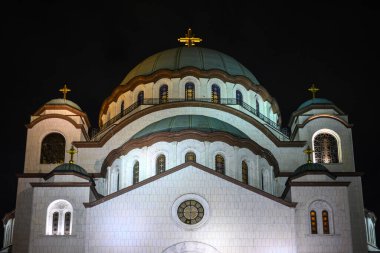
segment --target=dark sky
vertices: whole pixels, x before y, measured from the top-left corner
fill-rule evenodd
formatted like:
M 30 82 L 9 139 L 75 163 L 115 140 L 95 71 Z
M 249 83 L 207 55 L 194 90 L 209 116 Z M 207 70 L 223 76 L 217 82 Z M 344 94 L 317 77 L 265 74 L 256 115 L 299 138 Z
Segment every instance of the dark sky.
M 377 184 L 379 173 L 377 154 L 379 139 L 377 121 L 377 93 L 374 88 L 379 84 L 379 16 L 379 8 L 360 0 L 353 4 L 323 4 L 318 1 L 303 1 L 309 3 L 302 5 L 269 1 L 265 4 L 254 4 L 249 1 L 230 1 L 224 4 L 219 1 L 178 1 L 168 4 L 162 1 L 145 1 L 141 0 L 116 3 L 101 3 L 91 2 L 70 4 L 66 1 L 17 1 L 3 2 L 0 9 L 1 31 L 1 62 L 2 121 L 1 128 L 2 136 L 1 200 L 0 216 L 14 209 L 17 180 L 14 174 L 23 172 L 26 132 L 25 125 L 29 122 L 31 114 L 48 101 L 62 96 L 58 91 L 66 82 L 72 91 L 67 97 L 79 105 L 88 115 L 93 126 L 97 127 L 98 115 L 102 102 L 122 80 L 131 69 L 146 57 L 163 50 L 179 46 L 177 38 L 184 35 L 188 27 L 192 28 L 196 36 L 202 37 L 203 41 L 200 46 L 217 50 L 234 57 L 250 70 L 277 101 L 282 114 L 283 126 L 287 125 L 290 114 L 303 102 L 311 97 L 307 89 L 313 82 L 322 90 L 316 95 L 332 101 L 349 116 L 349 122 L 353 124 L 353 135 L 356 169 L 366 174 L 362 177 L 365 206 L 380 216 L 379 191 Z

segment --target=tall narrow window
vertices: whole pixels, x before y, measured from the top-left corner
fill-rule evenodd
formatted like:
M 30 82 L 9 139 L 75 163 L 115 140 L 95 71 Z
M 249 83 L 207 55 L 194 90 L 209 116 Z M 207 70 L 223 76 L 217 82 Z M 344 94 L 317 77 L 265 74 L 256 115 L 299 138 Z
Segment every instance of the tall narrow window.
M 316 234 L 318 233 L 317 228 L 317 218 L 316 213 L 313 209 L 311 212 L 310 210 L 310 218 L 311 232 L 312 234 Z
M 41 146 L 41 150 L 40 163 L 43 164 L 47 164 L 62 163 L 64 162 L 65 154 L 65 139 L 61 134 L 57 133 L 53 133 L 46 135 L 42 142 Z
M 193 83 L 189 82 L 185 84 L 185 99 L 188 100 L 194 100 L 195 96 L 195 88 Z
M 242 105 L 243 103 L 243 97 L 242 93 L 238 90 L 236 90 L 236 102 L 238 105 Z
M 326 234 L 330 234 L 329 221 L 328 212 L 325 210 L 323 210 L 322 213 L 323 229 L 323 233 Z
M 71 222 L 71 214 L 70 212 L 66 212 L 65 214 L 64 225 L 64 233 L 65 235 L 69 235 L 70 234 Z
M 242 161 L 242 181 L 243 183 L 248 184 L 248 166 L 246 162 L 244 161 Z
M 124 115 L 124 101 L 122 101 L 120 107 L 120 111 L 121 115 Z
M 135 184 L 139 182 L 139 163 L 140 162 L 136 161 L 133 167 L 133 184 Z
M 138 94 L 137 99 L 137 104 L 138 106 L 144 104 L 144 91 L 140 91 Z
M 215 170 L 218 172 L 222 174 L 225 174 L 225 163 L 224 158 L 223 156 L 218 154 L 218 155 L 215 156 Z
M 53 235 L 57 235 L 58 233 L 58 228 L 59 214 L 58 212 L 54 212 L 53 214 L 52 221 L 52 233 Z
M 220 87 L 218 85 L 214 84 L 213 84 L 211 88 L 211 102 L 214 103 L 220 103 Z
M 259 115 L 260 111 L 259 100 L 258 102 L 258 97 L 256 97 L 256 114 Z
M 160 103 L 167 103 L 168 101 L 168 86 L 166 85 L 162 85 L 160 88 L 159 93 L 160 91 L 159 102 Z
M 156 163 L 156 174 L 159 174 L 165 171 L 166 169 L 166 159 L 165 155 L 161 155 L 157 158 Z
M 326 133 L 322 133 L 317 135 L 314 139 L 314 150 L 315 162 L 318 163 L 337 163 L 339 162 L 338 153 L 338 144 L 336 139 L 333 135 Z
M 196 157 L 195 153 L 191 152 L 187 152 L 189 153 L 186 153 L 185 158 L 185 162 L 196 162 Z

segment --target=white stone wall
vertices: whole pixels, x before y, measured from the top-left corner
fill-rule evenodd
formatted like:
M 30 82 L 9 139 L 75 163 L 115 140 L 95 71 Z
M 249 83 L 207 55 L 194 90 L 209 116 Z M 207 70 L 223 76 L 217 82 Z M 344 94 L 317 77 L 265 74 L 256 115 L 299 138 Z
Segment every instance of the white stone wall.
M 70 149 L 72 141 L 77 141 L 84 140 L 83 135 L 81 129 L 77 129 L 73 124 L 63 119 L 59 118 L 49 118 L 39 122 L 31 128 L 28 128 L 27 134 L 26 147 L 24 169 L 24 173 L 47 173 L 59 165 L 57 164 L 40 164 L 41 149 L 41 145 L 43 140 L 45 136 L 51 133 L 59 133 L 65 138 L 66 144 L 65 148 L 66 150 Z M 65 162 L 67 162 L 71 159 L 69 153 L 65 153 Z M 76 162 L 77 159 L 77 155 L 73 157 Z
M 84 202 L 88 202 L 90 194 L 88 187 L 33 187 L 33 205 L 30 211 L 31 216 L 30 237 L 30 248 L 28 252 L 33 253 L 49 252 L 70 253 L 84 252 L 86 221 L 86 213 L 83 204 Z M 48 207 L 54 200 L 62 199 L 67 201 L 73 206 L 72 220 L 72 235 L 46 235 L 46 220 Z M 23 253 L 27 251 L 19 251 Z
M 318 118 L 311 121 L 305 125 L 305 127 L 299 129 L 298 134 L 299 140 L 305 140 L 310 147 L 313 148 L 313 137 L 316 133 L 322 129 L 324 129 L 326 133 L 334 132 L 337 136 L 338 144 L 340 144 L 339 150 L 341 159 L 340 163 L 336 163 L 324 164 L 329 170 L 333 172 L 338 171 L 348 171 L 352 172 L 355 171 L 354 156 L 352 136 L 351 128 L 348 128 L 338 121 L 333 119 L 327 118 Z
M 186 241 L 197 241 L 210 245 L 222 253 L 259 253 L 280 252 L 295 253 L 294 228 L 294 209 L 281 204 L 196 168 L 190 167 L 181 170 L 98 205 L 87 209 L 87 219 L 86 252 L 98 253 L 117 252 L 134 252 L 155 253 L 160 252 L 174 244 Z M 196 194 L 202 197 L 208 202 L 210 210 L 209 220 L 202 226 L 195 230 L 186 230 L 176 224 L 171 215 L 171 206 L 178 197 L 188 193 Z
M 360 252 L 364 253 L 366 251 L 354 251 L 352 245 L 350 211 L 347 187 L 343 186 L 339 187 L 292 187 L 291 192 L 291 200 L 298 203 L 295 212 L 295 225 L 297 248 L 297 252 L 308 253 L 306 252 L 331 253 L 355 253 Z M 325 202 L 332 210 L 330 222 L 330 234 L 323 234 L 320 220 L 322 219 L 321 210 L 316 209 L 317 213 L 318 226 L 318 234 L 312 234 L 310 224 L 310 206 L 316 201 Z

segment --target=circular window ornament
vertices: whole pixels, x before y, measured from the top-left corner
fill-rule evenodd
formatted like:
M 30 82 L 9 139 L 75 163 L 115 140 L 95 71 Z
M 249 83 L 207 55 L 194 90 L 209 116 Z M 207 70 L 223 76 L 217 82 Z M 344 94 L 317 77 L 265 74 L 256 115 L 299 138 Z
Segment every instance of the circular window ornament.
M 209 216 L 209 206 L 206 200 L 200 196 L 195 194 L 187 194 L 182 196 L 175 200 L 172 207 L 172 217 L 177 224 L 181 227 L 186 229 L 190 229 L 190 230 L 198 228 L 204 224 L 208 220 Z

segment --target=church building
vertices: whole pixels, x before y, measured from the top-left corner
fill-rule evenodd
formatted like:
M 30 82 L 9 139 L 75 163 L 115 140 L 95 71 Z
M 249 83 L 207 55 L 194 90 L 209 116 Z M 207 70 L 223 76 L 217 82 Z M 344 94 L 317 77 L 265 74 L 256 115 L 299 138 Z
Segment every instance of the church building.
M 376 215 L 364 207 L 361 178 L 362 173 L 355 171 L 352 125 L 344 112 L 330 100 L 317 97 L 318 88 L 313 85 L 309 88 L 313 98 L 302 103 L 291 115 L 287 128 L 282 128 L 280 108 L 276 100 L 248 69 L 231 56 L 218 51 L 195 45 L 202 40 L 194 36 L 189 29 L 185 37 L 178 39 L 185 45 L 156 53 L 136 65 L 104 101 L 99 112 L 99 131 L 92 133 L 88 116 L 77 103 L 66 98 L 70 87 L 65 86 L 60 90 L 65 97 L 50 100 L 35 111 L 27 125 L 26 151 L 23 173 L 19 175 L 15 210 L 3 217 L 4 239 L 2 252 L 31 253 L 296 253 L 361 253 L 378 250 L 375 233 Z

